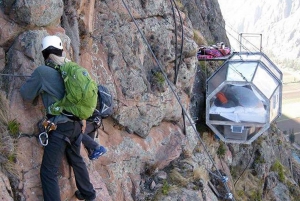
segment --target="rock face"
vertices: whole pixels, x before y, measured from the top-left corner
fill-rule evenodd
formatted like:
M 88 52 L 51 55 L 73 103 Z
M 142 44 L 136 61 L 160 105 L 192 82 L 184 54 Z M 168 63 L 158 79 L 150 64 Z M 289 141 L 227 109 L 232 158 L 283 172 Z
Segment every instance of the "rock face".
M 97 193 L 97 201 L 139 200 L 218 200 L 218 193 L 214 192 L 209 181 L 213 177 L 207 170 L 214 169 L 222 169 L 225 174 L 230 175 L 230 166 L 246 165 L 244 158 L 254 160 L 250 155 L 251 147 L 225 146 L 224 156 L 218 157 L 220 146 L 210 133 L 195 133 L 193 122 L 182 119 L 182 106 L 187 111 L 198 111 L 192 114 L 198 117 L 199 105 L 203 106 L 204 96 L 194 95 L 195 91 L 202 92 L 204 79 L 203 73 L 197 69 L 196 53 L 198 45 L 221 41 L 228 42 L 224 29 L 224 24 L 217 1 L 176 1 L 176 6 L 167 0 L 149 1 L 112 1 L 108 0 L 98 1 L 93 0 L 37 1 L 0 1 L 0 65 L 1 74 L 0 119 L 0 188 L 2 200 L 23 200 L 34 201 L 43 200 L 39 171 L 43 153 L 43 149 L 34 135 L 38 133 L 36 124 L 45 114 L 41 101 L 37 100 L 34 105 L 23 101 L 19 93 L 20 87 L 35 68 L 44 62 L 41 53 L 41 41 L 44 36 L 55 34 L 62 38 L 65 55 L 88 69 L 91 75 L 96 81 L 108 87 L 114 96 L 115 107 L 113 116 L 104 120 L 104 130 L 98 129 L 101 144 L 107 148 L 108 152 L 95 161 L 90 161 L 87 156 L 87 151 L 82 147 L 82 154 L 88 167 L 91 180 Z M 72 172 L 65 158 L 58 173 L 62 200 L 75 201 L 74 193 L 76 186 Z M 271 162 L 264 166 L 258 164 L 255 168 L 261 178 L 267 178 Z M 276 152 L 256 151 L 266 158 L 273 158 Z M 279 191 L 286 192 L 286 188 L 279 186 L 273 194 Z M 213 185 L 219 185 L 222 193 L 221 182 L 216 180 Z M 275 176 L 271 175 L 267 182 L 272 182 Z M 233 190 L 233 182 L 229 181 L 229 187 Z M 194 85 L 195 79 L 202 85 Z M 281 198 L 286 198 L 289 193 L 285 193 Z M 300 174 L 294 173 L 295 178 Z
M 197 136 L 189 124 L 185 128 L 190 132 L 184 136 L 182 128 L 182 110 L 177 98 L 181 100 L 183 106 L 188 109 L 196 68 L 196 53 L 197 45 L 193 39 L 194 33 L 191 21 L 184 12 L 175 10 L 176 26 L 175 30 L 173 10 L 169 1 L 129 1 L 125 7 L 122 1 L 27 1 L 17 1 L 13 3 L 9 1 L 1 1 L 0 52 L 1 72 L 6 75 L 1 77 L 1 100 L 8 103 L 6 107 L 2 107 L 3 111 L 9 111 L 5 125 L 13 119 L 20 124 L 19 138 L 6 155 L 15 154 L 15 174 L 10 176 L 10 185 L 5 175 L 0 176 L 4 182 L 1 188 L 6 200 L 42 200 L 42 195 L 39 172 L 43 149 L 33 135 L 38 133 L 36 124 L 44 115 L 44 109 L 40 100 L 33 105 L 22 100 L 19 93 L 20 86 L 37 66 L 43 64 L 43 59 L 41 53 L 41 41 L 44 36 L 54 34 L 62 38 L 65 52 L 68 57 L 86 67 L 97 83 L 103 84 L 109 88 L 113 95 L 116 103 L 113 116 L 104 120 L 105 130 L 99 132 L 101 144 L 108 148 L 108 153 L 95 162 L 88 161 L 86 149 L 82 148 L 82 153 L 86 160 L 89 170 L 91 179 L 97 192 L 97 200 L 130 200 L 143 199 L 140 184 L 144 182 L 141 175 L 148 166 L 155 172 L 164 168 L 172 161 L 179 157 L 183 150 L 193 150 L 197 143 Z M 62 200 L 74 200 L 74 178 L 65 159 L 59 173 Z M 180 56 L 182 58 L 176 73 L 174 68 L 175 59 Z M 153 183 L 151 189 L 157 189 L 158 184 Z M 184 32 L 183 39 L 180 34 L 182 28 Z M 127 6 L 131 12 L 132 16 L 127 12 Z M 172 84 L 176 78 L 176 87 Z M 179 15 L 181 16 L 182 24 L 180 24 Z M 183 41 L 182 48 L 178 45 Z M 178 31 L 177 38 L 174 33 Z

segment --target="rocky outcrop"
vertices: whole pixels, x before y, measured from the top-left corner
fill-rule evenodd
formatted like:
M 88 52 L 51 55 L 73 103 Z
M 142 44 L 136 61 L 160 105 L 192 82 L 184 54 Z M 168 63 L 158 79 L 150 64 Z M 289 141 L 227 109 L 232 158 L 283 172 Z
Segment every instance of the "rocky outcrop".
M 13 194 L 12 190 L 13 191 L 10 184 L 9 180 L 7 176 L 1 172 L 0 173 L 0 185 L 1 199 L 4 200 L 11 201 L 15 200 L 13 198 Z
M 41 100 L 36 100 L 33 105 L 22 100 L 19 93 L 20 86 L 37 66 L 43 64 L 40 46 L 43 36 L 55 34 L 62 38 L 66 56 L 79 63 L 87 69 L 96 81 L 108 87 L 114 96 L 115 106 L 113 116 L 104 120 L 104 130 L 98 129 L 100 141 L 109 151 L 95 161 L 89 161 L 86 150 L 82 147 L 82 154 L 88 167 L 91 179 L 97 193 L 97 200 L 105 201 L 126 200 L 214 200 L 223 199 L 226 194 L 222 181 L 214 178 L 212 171 L 220 171 L 229 176 L 229 188 L 234 192 L 234 177 L 230 176 L 233 167 L 247 167 L 245 160 L 255 161 L 251 147 L 229 146 L 224 145 L 224 155 L 220 155 L 220 145 L 209 132 L 201 132 L 200 136 L 194 129 L 193 123 L 182 119 L 182 108 L 193 111 L 193 115 L 199 116 L 199 105 L 203 107 L 204 96 L 195 96 L 195 91 L 203 92 L 204 76 L 198 68 L 195 55 L 198 45 L 221 41 L 228 42 L 223 28 L 224 24 L 216 1 L 175 1 L 181 10 L 174 10 L 176 25 L 170 1 L 128 1 L 125 6 L 122 1 L 69 0 L 63 1 L 25 1 L 17 0 L 13 2 L 6 0 L 0 2 L 0 65 L 1 74 L 0 125 L 0 145 L 1 157 L 0 188 L 2 200 L 42 200 L 42 193 L 39 175 L 40 164 L 42 159 L 43 149 L 35 137 L 38 132 L 35 124 L 45 115 Z M 58 174 L 62 200 L 75 200 L 74 193 L 76 186 L 72 172 L 65 158 Z M 281 152 L 277 149 L 269 149 L 275 140 L 271 140 L 255 150 L 255 157 L 261 156 L 266 160 Z M 272 181 L 274 176 L 269 176 L 269 169 L 273 161 L 264 165 L 252 165 L 260 179 L 268 177 L 268 184 Z M 273 192 L 283 192 L 287 189 L 280 186 Z M 191 107 L 192 99 L 197 99 L 195 106 Z M 180 64 L 177 73 L 175 63 Z M 181 38 L 180 31 L 184 29 L 184 34 Z M 197 74 L 197 81 L 200 85 L 194 85 Z M 270 190 L 271 186 L 266 184 L 266 189 Z M 133 17 L 127 12 L 126 5 Z M 8 167 L 3 164 L 14 164 Z M 11 127 L 10 122 L 17 127 Z M 283 165 L 288 161 L 283 159 Z
M 33 105 L 22 100 L 19 93 L 20 86 L 37 66 L 43 64 L 43 59 L 40 51 L 42 38 L 47 35 L 54 34 L 62 38 L 65 52 L 68 57 L 78 62 L 88 69 L 93 78 L 99 83 L 106 85 L 113 94 L 116 103 L 114 115 L 110 118 L 104 120 L 105 130 L 100 132 L 100 141 L 108 150 L 107 154 L 94 162 L 89 161 L 85 149 L 81 149 L 89 168 L 90 176 L 100 200 L 133 200 L 139 197 L 143 200 L 140 185 L 142 179 L 140 174 L 145 171 L 146 167 L 150 167 L 155 172 L 166 167 L 181 154 L 183 149 L 193 150 L 197 142 L 197 135 L 187 123 L 186 129 L 190 132 L 184 136 L 182 129 L 181 117 L 182 109 L 160 70 L 160 66 L 169 80 L 174 80 L 174 64 L 175 53 L 174 22 L 170 2 L 166 1 L 155 2 L 129 2 L 128 5 L 136 21 L 131 18 L 121 1 L 117 2 L 105 1 L 55 1 L 25 2 L 16 0 L 14 4 L 8 1 L 3 1 L 1 13 L 3 24 L 0 35 L 2 58 L 5 66 L 2 70 L 1 89 L 6 99 L 9 103 L 5 109 L 9 111 L 8 121 L 14 120 L 20 124 L 20 132 L 14 148 L 8 154 L 15 154 L 16 174 L 10 176 L 11 186 L 13 192 L 3 193 L 15 200 L 42 200 L 42 194 L 39 176 L 39 171 L 43 150 L 34 136 L 37 132 L 36 123 L 44 116 L 44 111 L 41 101 L 37 100 Z M 193 39 L 193 29 L 190 21 L 181 10 L 183 20 L 184 38 L 177 38 L 185 42 L 182 51 L 183 59 L 178 72 L 177 87 L 172 86 L 185 107 L 189 106 L 189 96 L 193 83 L 196 66 L 196 59 L 194 55 L 198 46 Z M 74 178 L 65 159 L 59 173 L 62 199 L 74 200 Z M 146 39 L 159 63 L 156 63 L 143 37 Z M 135 26 L 135 21 L 142 32 Z
M 202 44 L 207 44 L 211 45 L 211 43 L 218 42 L 224 42 L 224 44 L 230 45 L 229 41 L 226 34 L 224 34 L 225 21 L 224 20 L 217 0 L 206 1 L 188 0 L 183 0 L 182 2 L 185 8 L 188 12 L 188 15 L 195 30 L 200 31 L 201 35 L 204 36 L 204 40 Z

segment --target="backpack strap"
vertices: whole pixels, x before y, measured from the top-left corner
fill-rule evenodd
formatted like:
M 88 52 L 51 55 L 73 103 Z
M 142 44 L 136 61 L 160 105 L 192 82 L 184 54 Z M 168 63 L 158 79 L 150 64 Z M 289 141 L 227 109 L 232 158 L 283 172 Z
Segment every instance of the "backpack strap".
M 64 110 L 60 113 L 63 115 L 74 121 L 81 121 L 78 117 L 69 112 L 65 110 Z
M 52 60 L 49 59 L 45 61 L 45 65 L 50 67 L 56 70 L 59 70 L 60 69 L 60 65 L 55 64 Z

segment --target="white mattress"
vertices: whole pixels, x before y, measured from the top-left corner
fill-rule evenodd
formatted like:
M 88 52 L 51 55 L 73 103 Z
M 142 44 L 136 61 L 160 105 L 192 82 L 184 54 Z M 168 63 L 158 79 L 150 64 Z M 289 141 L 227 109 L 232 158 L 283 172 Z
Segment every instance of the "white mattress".
M 248 122 L 265 123 L 266 121 L 266 111 L 263 106 L 252 108 L 248 108 L 240 106 L 227 108 L 222 107 L 218 107 L 213 104 L 210 109 L 209 113 L 212 114 L 218 114 L 223 117 L 232 121 L 237 122 Z

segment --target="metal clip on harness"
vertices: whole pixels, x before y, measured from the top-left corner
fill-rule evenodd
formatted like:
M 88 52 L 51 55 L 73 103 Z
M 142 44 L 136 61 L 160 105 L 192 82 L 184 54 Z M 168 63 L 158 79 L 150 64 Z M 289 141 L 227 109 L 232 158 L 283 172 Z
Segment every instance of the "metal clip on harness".
M 42 123 L 45 129 L 45 131 L 39 134 L 39 140 L 42 146 L 47 146 L 48 144 L 48 133 L 52 130 L 56 130 L 57 126 L 52 122 L 48 120 L 46 120 Z
M 47 146 L 48 144 L 48 134 L 45 132 L 43 132 L 39 134 L 39 140 L 42 146 Z

